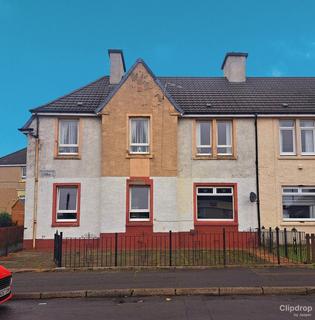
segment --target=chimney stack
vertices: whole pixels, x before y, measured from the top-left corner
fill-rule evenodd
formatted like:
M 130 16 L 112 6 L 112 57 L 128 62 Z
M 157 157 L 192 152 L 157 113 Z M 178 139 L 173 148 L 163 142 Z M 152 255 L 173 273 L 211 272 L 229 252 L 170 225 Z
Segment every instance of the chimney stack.
M 245 82 L 246 80 L 246 59 L 248 55 L 247 53 L 235 52 L 228 52 L 225 56 L 224 60 L 222 64 L 221 68 L 223 71 L 224 75 L 228 80 L 230 82 Z
M 125 65 L 124 57 L 123 55 L 123 51 L 119 49 L 109 49 L 108 52 L 110 60 L 110 84 L 118 84 L 122 78 L 126 70 Z

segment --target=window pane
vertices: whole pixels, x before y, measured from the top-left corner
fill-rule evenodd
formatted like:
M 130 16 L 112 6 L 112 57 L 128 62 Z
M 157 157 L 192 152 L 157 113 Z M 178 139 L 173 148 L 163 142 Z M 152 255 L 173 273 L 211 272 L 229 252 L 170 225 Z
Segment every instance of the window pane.
M 298 188 L 283 188 L 283 192 L 286 193 L 297 193 L 298 192 Z
M 198 139 L 197 144 L 199 146 L 203 145 L 208 146 L 212 145 L 211 144 L 211 137 L 210 139 L 211 133 L 211 127 L 210 122 L 198 122 L 198 131 L 197 135 Z
M 78 147 L 59 147 L 59 153 L 78 153 Z
M 130 212 L 130 219 L 145 219 L 149 220 L 149 211 L 145 212 L 136 212 L 132 211 L 134 212 Z
M 232 188 L 217 188 L 216 191 L 218 194 L 224 194 L 228 193 L 231 194 L 232 192 Z
M 70 144 L 74 145 L 78 144 L 78 134 L 77 136 L 78 130 L 78 121 L 76 120 L 61 120 L 60 123 L 60 130 L 59 143 L 62 144 Z
M 293 153 L 294 151 L 294 143 L 293 130 L 281 130 L 281 152 L 286 153 Z
M 309 153 L 313 153 L 314 151 L 314 134 L 313 130 L 306 129 L 302 129 L 304 130 L 301 130 L 302 151 L 302 152 Z
M 197 215 L 198 219 L 233 219 L 233 196 L 197 196 L 197 203 L 198 211 Z
M 218 147 L 217 150 L 218 154 L 232 154 L 232 148 L 230 147 Z
M 197 189 L 198 193 L 199 194 L 206 194 L 213 193 L 213 188 L 199 188 Z
M 232 126 L 230 121 L 219 121 L 217 122 L 218 132 L 218 145 L 231 145 L 231 130 Z
M 288 219 L 306 219 L 315 218 L 315 195 L 311 196 L 302 195 L 304 196 L 294 195 L 295 196 L 284 195 L 283 198 L 283 218 Z
M 58 210 L 76 210 L 77 204 L 77 188 L 75 187 L 59 187 L 58 190 Z
M 311 187 L 309 188 L 304 188 L 302 189 L 302 193 L 315 193 L 315 188 Z
M 130 188 L 131 192 L 131 208 L 132 210 L 137 209 L 149 209 L 149 192 L 150 188 L 147 186 L 133 186 Z
M 149 146 L 133 146 L 133 144 L 130 148 L 130 151 L 134 153 L 148 153 L 149 151 Z
M 315 123 L 313 120 L 301 120 L 300 122 L 300 126 L 303 127 L 314 127 Z
M 294 127 L 294 120 L 281 120 L 280 123 L 280 127 Z
M 138 118 L 135 118 L 131 119 L 131 143 L 148 143 L 148 119 L 142 118 L 143 119 Z
M 210 147 L 198 147 L 197 149 L 197 153 L 200 154 L 211 154 L 212 150 Z

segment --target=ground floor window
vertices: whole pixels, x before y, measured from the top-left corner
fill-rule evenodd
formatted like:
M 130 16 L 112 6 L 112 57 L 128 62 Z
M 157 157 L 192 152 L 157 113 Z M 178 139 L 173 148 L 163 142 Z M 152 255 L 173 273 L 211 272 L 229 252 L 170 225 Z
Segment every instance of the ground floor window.
M 303 187 L 292 186 L 288 187 L 283 187 L 282 190 L 283 219 L 287 221 L 315 220 L 315 187 Z
M 150 186 L 144 185 L 139 186 L 137 185 L 134 185 L 130 186 L 130 220 L 143 221 L 148 221 L 150 217 Z
M 77 225 L 79 221 L 80 205 L 80 184 L 76 183 L 77 184 L 64 183 L 62 184 L 54 184 L 54 190 L 53 199 L 54 203 L 53 208 L 53 224 L 61 225 L 65 224 L 66 226 L 68 223 Z
M 127 180 L 127 224 L 131 223 L 150 224 L 152 223 L 153 209 L 153 181 L 148 178 L 131 178 Z
M 212 220 L 234 220 L 234 194 L 232 186 L 208 186 L 196 186 L 196 191 L 197 220 L 205 221 Z

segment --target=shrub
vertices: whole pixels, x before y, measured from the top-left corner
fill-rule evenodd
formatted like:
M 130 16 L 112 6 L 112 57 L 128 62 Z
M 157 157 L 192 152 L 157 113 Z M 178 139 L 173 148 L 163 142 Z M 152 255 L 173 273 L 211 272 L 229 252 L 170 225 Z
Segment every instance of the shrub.
M 11 215 L 7 212 L 1 212 L 0 215 L 0 227 L 5 227 L 12 226 L 13 224 Z

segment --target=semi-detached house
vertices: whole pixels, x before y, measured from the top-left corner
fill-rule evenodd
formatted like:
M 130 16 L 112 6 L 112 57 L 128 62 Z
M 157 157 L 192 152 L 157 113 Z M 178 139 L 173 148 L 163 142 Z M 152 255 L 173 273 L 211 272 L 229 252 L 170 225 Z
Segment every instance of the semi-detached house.
M 246 76 L 246 53 L 227 53 L 222 65 L 224 77 L 157 77 L 141 58 L 126 72 L 122 50 L 109 50 L 110 74 L 52 102 L 32 110 L 32 117 L 20 130 L 28 135 L 26 200 L 25 217 L 25 245 L 48 246 L 56 230 L 63 231 L 66 236 L 101 235 L 107 233 L 147 233 L 200 231 L 207 232 L 225 229 L 242 232 L 262 227 L 284 226 L 314 231 L 315 217 L 315 152 L 314 148 L 315 94 L 315 78 L 259 78 Z

